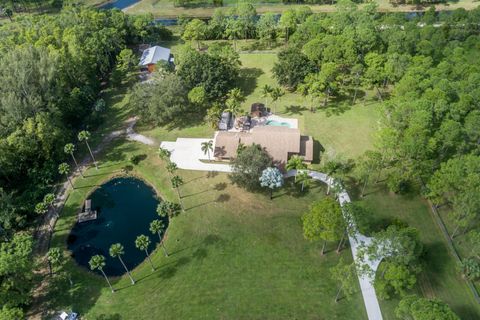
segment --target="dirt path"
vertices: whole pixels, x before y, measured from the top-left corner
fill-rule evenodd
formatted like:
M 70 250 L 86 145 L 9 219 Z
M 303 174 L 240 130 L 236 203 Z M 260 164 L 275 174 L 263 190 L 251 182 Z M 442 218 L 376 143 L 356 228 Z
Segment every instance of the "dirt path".
M 34 237 L 35 241 L 33 251 L 33 257 L 39 264 L 39 269 L 35 270 L 35 274 L 47 279 L 48 271 L 46 257 L 47 252 L 50 248 L 50 242 L 56 222 L 70 194 L 71 186 L 68 180 L 63 183 L 58 185 L 54 193 L 56 197 L 52 207 L 43 217 L 34 233 Z M 135 116 L 125 121 L 122 129 L 111 132 L 103 137 L 102 141 L 92 150 L 93 154 L 97 155 L 102 151 L 114 140 L 121 137 L 128 137 L 129 127 L 131 131 L 137 120 Z M 30 319 L 42 319 L 42 315 L 41 298 L 45 291 L 48 281 L 41 281 L 33 291 L 32 296 L 32 303 L 28 317 Z M 88 154 L 79 163 L 80 170 L 85 171 L 91 164 L 91 158 Z M 80 176 L 76 170 L 71 173 L 70 178 L 73 181 Z

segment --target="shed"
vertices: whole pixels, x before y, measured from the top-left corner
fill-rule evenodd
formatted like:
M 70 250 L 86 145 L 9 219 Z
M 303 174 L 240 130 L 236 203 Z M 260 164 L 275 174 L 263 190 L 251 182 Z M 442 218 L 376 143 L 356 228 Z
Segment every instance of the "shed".
M 173 59 L 170 49 L 158 46 L 154 46 L 144 50 L 140 59 L 139 66 L 142 68 L 146 68 L 149 72 L 153 72 L 155 70 L 155 66 L 159 61 L 163 61 L 169 63 L 171 63 Z

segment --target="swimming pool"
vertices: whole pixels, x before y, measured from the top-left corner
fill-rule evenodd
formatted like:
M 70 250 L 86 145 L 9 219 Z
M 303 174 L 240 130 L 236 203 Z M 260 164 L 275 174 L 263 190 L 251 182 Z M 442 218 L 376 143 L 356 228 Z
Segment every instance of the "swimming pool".
M 159 242 L 159 237 L 149 232 L 149 224 L 156 219 L 162 219 L 166 228 L 168 224 L 168 218 L 160 218 L 156 212 L 159 201 L 154 190 L 144 182 L 138 179 L 129 177 L 113 178 L 98 188 L 88 197 L 92 202 L 92 210 L 97 210 L 98 216 L 96 220 L 80 223 L 76 223 L 68 238 L 68 247 L 77 263 L 84 267 L 89 268 L 88 262 L 93 255 L 100 254 L 106 257 L 105 273 L 110 276 L 120 276 L 126 272 L 117 258 L 110 258 L 109 251 L 111 244 L 120 243 L 124 246 L 125 253 L 122 258 L 128 268 L 133 269 L 146 259 L 145 252 L 138 250 L 135 246 L 135 240 L 138 235 L 143 234 L 149 237 L 151 241 L 149 251 L 151 252 Z
M 291 125 L 289 123 L 285 122 L 281 122 L 274 120 L 268 120 L 266 123 L 266 125 L 271 126 L 280 126 L 289 127 L 290 129 Z

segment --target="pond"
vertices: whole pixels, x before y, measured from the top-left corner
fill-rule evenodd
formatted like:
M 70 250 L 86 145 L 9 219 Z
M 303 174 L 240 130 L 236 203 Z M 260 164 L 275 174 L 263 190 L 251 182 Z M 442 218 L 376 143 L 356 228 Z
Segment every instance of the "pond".
M 113 0 L 115 1 L 111 1 L 99 7 L 102 9 L 114 9 L 114 8 L 122 10 L 140 1 L 141 0 Z
M 109 249 L 112 243 L 122 243 L 125 253 L 122 258 L 129 269 L 133 269 L 146 259 L 145 252 L 138 250 L 135 246 L 135 240 L 138 235 L 143 234 L 149 237 L 151 241 L 149 252 L 153 250 L 159 242 L 159 235 L 153 235 L 149 230 L 150 222 L 156 219 L 162 219 L 166 228 L 168 224 L 168 218 L 160 218 L 156 212 L 159 202 L 155 190 L 139 179 L 129 177 L 113 178 L 98 188 L 87 198 L 92 200 L 92 209 L 97 211 L 97 219 L 90 221 L 75 224 L 68 238 L 68 248 L 72 252 L 72 256 L 78 264 L 89 269 L 89 261 L 92 256 L 98 254 L 105 256 L 106 260 L 105 273 L 110 276 L 120 276 L 126 272 L 117 258 L 110 258 Z

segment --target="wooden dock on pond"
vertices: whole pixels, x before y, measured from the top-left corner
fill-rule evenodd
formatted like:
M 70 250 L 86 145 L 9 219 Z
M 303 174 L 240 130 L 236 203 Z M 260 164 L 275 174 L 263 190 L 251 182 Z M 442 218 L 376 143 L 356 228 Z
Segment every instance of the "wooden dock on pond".
M 85 209 L 84 211 L 79 213 L 78 216 L 78 222 L 85 222 L 97 219 L 97 211 L 91 209 L 91 200 L 89 199 L 88 198 L 85 202 Z

